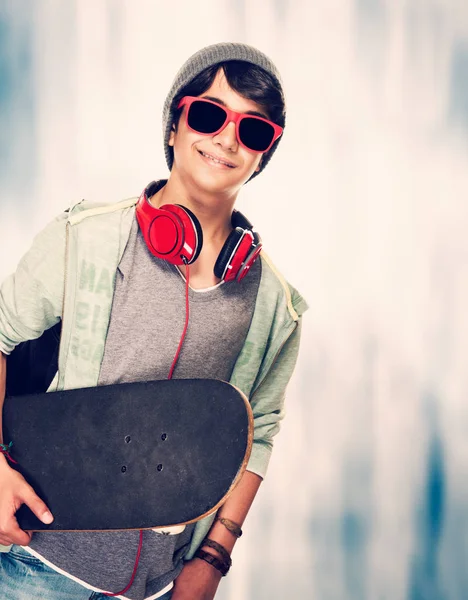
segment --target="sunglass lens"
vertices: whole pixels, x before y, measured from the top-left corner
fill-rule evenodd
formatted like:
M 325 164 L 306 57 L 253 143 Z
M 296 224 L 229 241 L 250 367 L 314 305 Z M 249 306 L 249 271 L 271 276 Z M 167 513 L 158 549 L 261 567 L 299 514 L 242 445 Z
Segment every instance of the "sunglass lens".
M 268 122 L 253 118 L 245 118 L 241 120 L 239 127 L 239 135 L 243 144 L 252 150 L 259 152 L 263 152 L 268 148 L 272 141 L 274 136 L 274 129 Z
M 191 128 L 201 133 L 206 134 L 213 133 L 221 128 L 226 118 L 226 113 L 222 108 L 208 102 L 200 101 L 194 101 L 191 105 L 188 115 L 188 123 Z

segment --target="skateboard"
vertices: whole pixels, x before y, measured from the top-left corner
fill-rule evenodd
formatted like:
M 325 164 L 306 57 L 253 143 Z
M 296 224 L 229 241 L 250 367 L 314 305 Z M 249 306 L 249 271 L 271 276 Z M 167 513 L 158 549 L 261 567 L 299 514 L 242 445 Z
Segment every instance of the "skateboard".
M 191 523 L 215 511 L 227 498 L 244 472 L 250 455 L 253 436 L 253 419 L 249 402 L 243 393 L 229 383 L 210 379 L 178 379 L 121 384 L 5 398 L 3 413 L 4 441 L 13 443 L 10 453 L 15 462 L 9 464 L 21 473 L 53 512 L 54 522 L 46 526 L 24 505 L 15 513 L 20 527 L 25 530 L 95 530 L 150 529 Z

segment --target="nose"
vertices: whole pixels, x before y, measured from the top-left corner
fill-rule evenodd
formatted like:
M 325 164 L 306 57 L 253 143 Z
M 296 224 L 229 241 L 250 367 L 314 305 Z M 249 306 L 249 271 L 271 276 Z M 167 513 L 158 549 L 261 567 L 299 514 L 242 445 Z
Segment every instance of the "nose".
M 219 133 L 213 136 L 213 143 L 218 144 L 227 150 L 235 152 L 238 147 L 238 142 L 236 132 L 236 125 L 234 121 L 230 121 Z

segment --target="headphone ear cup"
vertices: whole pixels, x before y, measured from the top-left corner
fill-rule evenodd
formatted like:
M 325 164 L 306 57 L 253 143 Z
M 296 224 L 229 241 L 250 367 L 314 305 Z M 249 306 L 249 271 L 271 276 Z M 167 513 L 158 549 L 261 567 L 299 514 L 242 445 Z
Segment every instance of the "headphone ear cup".
M 167 209 L 167 206 L 160 209 L 153 209 L 153 214 L 148 227 L 147 234 L 151 250 L 155 256 L 172 262 L 178 255 L 183 237 L 183 225 L 178 215 Z
M 236 280 L 239 282 L 245 277 L 252 266 L 259 256 L 262 249 L 261 241 L 258 245 L 254 245 L 241 266 L 236 276 Z
M 152 223 L 150 233 L 152 245 L 157 251 L 155 255 L 166 260 L 174 265 L 190 264 L 194 262 L 200 253 L 203 242 L 203 236 L 200 224 L 196 216 L 188 209 L 180 205 L 170 204 L 161 206 L 158 210 L 160 215 L 164 217 L 155 218 Z
M 191 264 L 196 261 L 201 251 L 203 244 L 203 235 L 202 228 L 198 219 L 192 211 L 186 207 L 179 205 L 174 205 L 186 212 L 192 224 L 196 235 L 196 239 L 194 245 L 194 252 L 193 257 L 189 260 L 187 264 Z
M 227 269 L 235 252 L 244 232 L 241 228 L 237 227 L 230 233 L 223 246 L 219 254 L 214 267 L 214 272 L 215 276 L 221 279 L 225 279 Z
M 153 255 L 176 265 L 189 264 L 193 263 L 198 257 L 202 248 L 203 242 L 202 228 L 196 216 L 186 207 L 175 204 L 166 204 L 157 208 L 152 206 L 147 199 L 157 191 L 158 183 L 153 181 L 141 194 L 136 206 L 136 217 L 148 248 Z

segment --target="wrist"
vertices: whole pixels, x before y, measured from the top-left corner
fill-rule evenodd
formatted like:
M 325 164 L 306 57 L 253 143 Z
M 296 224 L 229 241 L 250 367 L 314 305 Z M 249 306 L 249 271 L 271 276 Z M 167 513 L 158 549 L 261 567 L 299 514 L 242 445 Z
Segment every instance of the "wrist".
M 0 454 L 0 469 L 4 470 L 4 467 L 9 467 L 7 459 L 5 455 L 1 453 Z
M 230 569 L 232 562 L 230 554 L 224 546 L 216 541 L 212 539 L 207 537 L 201 542 L 200 548 L 202 548 L 215 556 L 225 564 Z
M 217 542 L 225 547 L 227 551 L 231 554 L 236 543 L 239 538 L 231 531 L 217 518 L 214 522 L 207 536 L 209 538 Z
M 224 562 L 219 558 L 212 553 L 201 548 L 199 548 L 194 555 L 194 559 L 200 559 L 200 562 L 204 562 L 210 571 L 212 575 L 216 574 L 217 578 L 227 575 L 229 569 L 229 565 Z
M 0 456 L 1 456 L 8 462 L 17 464 L 17 461 L 13 459 L 10 453 L 13 445 L 13 441 L 8 444 L 0 443 Z

